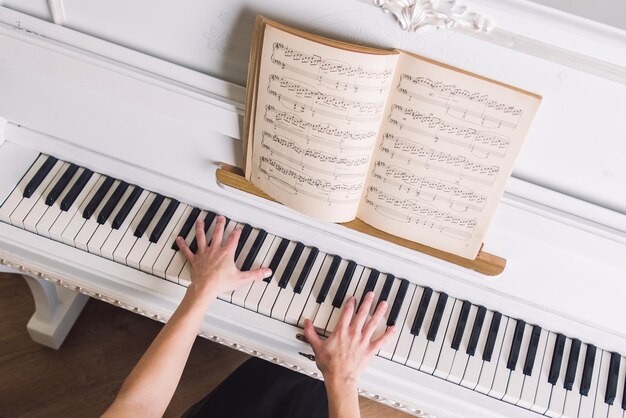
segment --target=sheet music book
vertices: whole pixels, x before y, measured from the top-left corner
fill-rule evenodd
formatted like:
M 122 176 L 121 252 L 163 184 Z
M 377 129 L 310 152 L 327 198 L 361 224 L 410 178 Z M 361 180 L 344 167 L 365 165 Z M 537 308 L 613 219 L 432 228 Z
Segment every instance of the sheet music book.
M 403 51 L 378 49 L 349 44 L 325 38 L 258 17 L 256 25 L 249 67 L 244 142 L 246 179 L 276 200 L 302 213 L 325 221 L 348 222 L 357 218 L 382 231 L 470 259 L 476 257 L 541 98 L 535 94 Z

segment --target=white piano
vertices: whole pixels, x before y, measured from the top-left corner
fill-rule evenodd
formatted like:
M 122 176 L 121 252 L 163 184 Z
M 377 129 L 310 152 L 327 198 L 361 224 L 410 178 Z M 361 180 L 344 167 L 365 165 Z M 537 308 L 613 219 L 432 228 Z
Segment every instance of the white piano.
M 126 1 L 50 1 L 56 25 L 48 21 L 46 4 L 5 1 L 0 9 L 0 261 L 3 270 L 21 273 L 29 284 L 38 307 L 27 327 L 35 341 L 58 349 L 89 296 L 164 322 L 179 303 L 189 279 L 182 255 L 172 248 L 173 238 L 198 218 L 212 219 L 215 214 L 227 215 L 229 226 L 248 225 L 237 259 L 239 267 L 276 266 L 274 278 L 221 297 L 206 315 L 201 336 L 316 377 L 322 377 L 310 358 L 311 348 L 296 338 L 304 315 L 312 317 L 320 330 L 331 332 L 344 296 L 372 289 L 393 306 L 386 323 L 398 326 L 394 340 L 380 351 L 360 381 L 361 394 L 418 416 L 457 417 L 624 417 L 626 405 L 626 163 L 626 31 L 524 1 L 470 0 L 464 13 L 453 2 L 388 0 L 255 3 L 242 0 L 218 5 L 193 1 L 198 10 L 166 10 L 165 5 L 136 1 L 125 14 L 120 11 Z M 240 132 L 252 18 L 257 13 L 342 39 L 405 49 L 539 93 L 544 99 L 484 245 L 486 250 L 509 260 L 503 274 L 489 277 L 339 226 L 311 220 L 279 205 L 218 185 L 214 178 L 218 161 L 241 166 Z

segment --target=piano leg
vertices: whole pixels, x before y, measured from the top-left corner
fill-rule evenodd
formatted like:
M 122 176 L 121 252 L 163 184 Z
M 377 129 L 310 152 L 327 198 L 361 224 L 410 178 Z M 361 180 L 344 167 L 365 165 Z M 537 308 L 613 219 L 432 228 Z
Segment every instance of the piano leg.
M 21 274 L 30 288 L 35 302 L 35 312 L 27 324 L 27 329 L 33 341 L 57 350 L 65 339 L 89 298 L 85 295 L 66 288 L 57 286 L 47 281 L 23 274 Z

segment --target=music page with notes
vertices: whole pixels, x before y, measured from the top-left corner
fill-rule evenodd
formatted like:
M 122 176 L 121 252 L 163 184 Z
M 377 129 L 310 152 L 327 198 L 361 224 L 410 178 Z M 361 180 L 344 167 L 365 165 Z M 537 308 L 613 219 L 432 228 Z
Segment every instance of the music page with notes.
M 478 254 L 487 228 L 493 217 L 516 158 L 541 98 L 531 93 L 404 52 L 399 59 L 371 163 L 358 214 L 358 218 L 374 227 L 389 233 L 467 258 L 473 259 Z
M 313 41 L 270 25 L 264 25 L 257 65 L 258 76 L 248 82 L 255 95 L 247 98 L 254 103 L 246 154 L 246 178 L 276 200 L 303 213 L 325 221 L 342 222 L 353 220 L 356 216 L 392 79 L 399 52 L 360 47 L 318 37 Z

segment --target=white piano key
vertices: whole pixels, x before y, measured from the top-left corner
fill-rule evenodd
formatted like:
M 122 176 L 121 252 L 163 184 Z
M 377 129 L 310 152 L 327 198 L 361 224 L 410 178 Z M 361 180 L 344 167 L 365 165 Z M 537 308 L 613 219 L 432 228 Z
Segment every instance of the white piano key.
M 80 231 L 86 220 L 83 217 L 83 213 L 86 207 L 92 198 L 96 193 L 105 179 L 105 176 L 100 176 L 99 174 L 93 173 L 92 179 L 96 176 L 96 182 L 85 198 L 80 204 L 65 228 L 61 234 L 61 238 L 64 243 L 69 245 L 74 246 L 74 240 Z
M 604 402 L 605 398 L 611 356 L 611 352 L 602 350 L 602 356 L 600 364 L 598 379 L 593 412 L 593 417 L 606 417 L 608 413 L 608 404 Z
M 271 311 L 271 317 L 279 320 L 284 321 L 288 310 L 294 295 L 294 287 L 297 281 L 303 266 L 311 250 L 310 247 L 305 247 L 295 265 L 286 287 L 280 291 Z
M 111 229 L 111 230 L 100 248 L 100 254 L 104 257 L 113 260 L 115 251 L 118 245 L 126 233 L 129 227 L 134 220 L 137 214 L 146 201 L 146 200 L 149 195 L 149 191 L 143 190 L 139 196 L 133 207 L 132 207 L 124 221 L 118 229 Z M 118 206 L 115 211 L 111 214 L 111 218 L 114 220 L 122 206 Z M 138 223 L 141 220 L 137 220 Z
M 23 221 L 24 230 L 25 229 L 32 232 L 37 232 L 36 226 L 50 207 L 45 202 L 48 195 L 60 179 L 67 168 L 70 164 L 63 162 L 56 162 L 61 165 L 58 170 L 51 180 L 46 186 L 42 188 L 43 184 L 39 187 L 43 189 L 37 200 Z
M 98 227 L 87 244 L 88 251 L 91 253 L 104 256 L 102 250 L 105 243 L 111 234 L 116 235 L 117 231 L 112 228 L 112 224 L 115 217 L 129 197 L 135 187 L 130 186 L 124 193 L 106 221 Z M 112 258 L 112 251 L 107 254 L 111 256 L 106 258 Z M 93 215 L 98 216 L 99 212 Z M 132 211 L 128 214 L 131 216 Z
M 466 328 L 463 334 L 460 345 L 458 350 L 451 349 L 450 344 L 447 345 L 446 350 L 454 351 L 452 362 L 448 370 L 446 380 L 455 383 L 460 384 L 465 374 L 470 355 L 467 354 L 467 349 L 471 335 L 472 330 L 478 309 L 479 308 L 473 304 L 470 308 L 466 324 Z M 479 352 L 477 349 L 476 356 L 479 356 Z M 485 327 L 485 323 L 483 323 L 483 328 Z M 451 336 L 450 341 L 453 340 Z M 454 329 L 452 331 L 454 334 Z
M 140 259 L 139 269 L 148 273 L 153 273 L 153 268 L 159 256 L 165 248 L 171 249 L 172 244 L 174 243 L 176 234 L 179 232 L 189 213 L 193 209 L 189 206 L 184 204 L 179 204 L 157 242 L 151 244 L 141 260 Z
M 581 396 L 578 414 L 579 418 L 594 416 L 594 406 L 596 398 L 596 394 L 600 377 L 600 369 L 602 361 L 603 352 L 604 351 L 598 348 L 595 356 L 592 376 L 590 388 L 587 396 Z M 606 357 L 610 357 L 610 353 L 609 355 Z M 585 355 L 586 357 L 586 350 Z
M 380 356 L 391 360 L 398 345 L 401 333 L 407 322 L 411 322 L 408 318 L 409 314 L 409 310 L 416 290 L 416 285 L 412 284 L 409 284 L 401 310 L 399 312 L 396 326 L 396 330 L 394 334 L 381 349 L 379 353 Z M 367 276 L 363 274 L 360 282 L 367 281 Z
M 434 341 L 429 341 L 426 348 L 426 352 L 424 356 L 420 370 L 426 373 L 433 374 L 437 365 L 438 360 L 443 347 L 448 329 L 453 321 L 452 318 L 452 313 L 455 306 L 462 304 L 462 301 L 449 297 L 446 304 L 438 331 Z
M 457 300 L 453 307 L 451 314 L 450 321 L 446 330 L 446 331 L 437 363 L 433 374 L 438 377 L 445 379 L 447 378 L 455 356 L 456 351 L 451 346 L 459 318 L 461 309 L 463 302 L 462 300 Z M 471 332 L 471 325 L 468 321 L 463 336 L 465 336 L 465 333 Z
M 113 253 L 113 260 L 122 264 L 126 264 L 126 259 L 135 243 L 138 239 L 134 235 L 136 229 L 150 206 L 157 195 L 154 193 L 150 192 L 148 196 L 143 203 L 137 212 L 136 215 L 129 225 L 119 243 Z
M 567 391 L 564 387 L 565 376 L 567 368 L 567 364 L 571 347 L 571 339 L 566 337 L 559 375 L 557 382 L 553 387 L 546 415 L 550 417 L 557 418 L 561 416 L 563 412 Z
M 134 268 L 139 269 L 141 259 L 143 258 L 149 246 L 152 244 L 149 239 L 151 233 L 167 208 L 171 199 L 165 198 L 149 224 L 146 228 L 142 236 L 136 240 L 132 248 L 126 258 L 127 265 Z
M 425 354 L 428 343 L 427 336 L 428 331 L 440 293 L 434 291 L 429 302 L 423 322 L 418 335 L 415 336 L 407 359 L 406 365 L 413 368 L 418 369 L 420 368 Z
M 314 284 L 299 316 L 298 322 L 298 326 L 302 328 L 304 327 L 304 320 L 309 318 L 312 322 L 315 317 L 318 309 L 320 305 L 316 301 L 325 278 L 334 257 L 327 254 L 323 254 L 323 262 L 315 277 Z M 318 259 L 322 255 L 321 251 Z M 308 281 L 313 277 L 309 277 Z
M 564 418 L 577 418 L 581 399 L 580 390 L 580 385 L 582 378 L 583 370 L 585 361 L 586 345 L 581 344 L 574 381 L 572 388 L 572 390 L 567 392 L 562 416 Z
M 279 295 L 283 290 L 278 285 L 287 264 L 292 254 L 296 244 L 294 241 L 290 241 L 270 281 L 266 287 L 266 289 L 260 301 L 258 311 L 259 313 L 267 316 L 271 316 L 272 309 Z
M 374 294 L 374 300 L 370 308 L 370 316 L 373 315 L 377 305 L 376 304 L 378 298 L 382 291 L 386 278 L 386 274 L 385 274 L 381 272 L 377 280 L 376 285 L 373 290 Z M 359 298 L 359 300 L 357 302 L 361 300 Z
M 495 398 L 500 399 L 504 396 L 510 375 L 510 370 L 506 367 L 513 340 L 514 333 L 517 322 L 518 321 L 509 317 L 504 336 L 502 348 L 498 357 L 493 383 L 488 395 Z M 496 359 L 491 360 L 495 361 Z
M 180 204 L 179 209 L 183 206 L 183 211 L 180 215 L 178 220 L 175 225 L 170 231 L 161 250 L 152 264 L 152 274 L 165 279 L 167 268 L 177 252 L 172 247 L 185 222 L 193 209 L 192 206 Z M 140 267 L 143 266 L 147 267 L 149 265 L 153 255 L 149 252 L 142 260 Z M 176 214 L 172 217 L 175 218 Z
M 63 241 L 63 233 L 71 222 L 74 216 L 87 205 L 89 199 L 99 186 L 101 177 L 99 174 L 94 173 L 90 178 L 83 189 L 78 195 L 72 206 L 66 211 L 62 211 L 54 222 L 49 231 L 50 237 L 56 241 Z M 65 243 L 71 243 L 70 239 Z M 82 218 L 82 213 L 80 213 L 80 217 Z
M 179 283 L 179 277 L 186 263 L 186 258 L 182 251 L 178 250 L 180 251 L 176 251 L 165 271 L 165 279 L 174 283 Z M 196 235 L 196 230 L 195 223 L 200 219 L 204 219 L 207 213 L 206 211 L 201 211 L 195 221 L 187 236 L 185 237 L 185 241 L 189 247 Z
M 486 310 L 475 353 L 473 356 L 469 356 L 466 364 L 462 379 L 460 383 L 461 385 L 470 389 L 474 390 L 479 381 L 484 361 L 482 359 L 482 354 L 484 350 L 489 332 L 489 327 L 493 317 L 493 311 Z M 465 355 L 467 355 L 465 350 Z
M 250 233 L 243 247 L 242 247 L 239 255 L 235 261 L 236 268 L 239 270 L 242 268 L 243 264 L 251 249 L 251 248 L 259 233 L 259 229 L 253 228 Z
M 74 240 L 74 243 L 76 247 L 86 251 L 88 250 L 88 243 L 97 229 L 100 225 L 97 222 L 97 216 L 111 196 L 120 182 L 119 180 L 115 180 L 103 198 L 99 203 L 93 213 L 90 219 L 86 220 Z
M 626 377 L 626 358 L 621 357 L 620 364 L 620 368 L 618 376 L 617 384 L 616 397 L 614 403 L 608 407 L 608 413 L 607 418 L 622 418 L 624 414 L 624 409 L 622 409 L 622 398 L 624 391 L 624 385 Z
M 533 326 L 527 323 L 524 328 L 524 332 L 520 348 L 518 359 L 515 370 L 512 370 L 503 400 L 510 403 L 515 404 L 518 402 L 520 398 L 525 376 L 523 372 L 525 356 L 528 351 Z
M 10 219 L 11 224 L 20 228 L 25 229 L 24 221 L 37 202 L 39 201 L 46 191 L 49 186 L 57 176 L 65 163 L 61 161 L 57 161 L 53 167 L 30 197 L 22 199 L 15 209 L 11 212 Z M 29 221 L 29 230 L 35 231 L 34 225 Z
M 300 318 L 308 299 L 311 295 L 316 282 L 316 278 L 326 257 L 326 254 L 320 251 L 317 256 L 306 280 L 303 288 L 300 293 L 294 293 L 292 300 L 285 316 L 285 322 L 294 325 L 298 325 L 300 322 Z
M 267 287 L 268 283 L 263 280 L 258 281 L 254 281 L 245 299 L 244 306 L 247 309 L 257 311 L 261 299 Z M 268 267 L 282 239 L 277 236 L 271 236 L 272 241 L 268 251 L 260 267 L 264 268 Z
M 501 350 L 503 349 L 503 345 L 505 334 L 509 320 L 507 316 L 502 315 L 500 324 L 496 338 L 493 351 L 492 356 L 490 361 L 484 361 L 478 383 L 476 386 L 475 390 L 480 392 L 486 394 L 490 391 L 493 383 Z M 482 352 L 478 353 L 476 355 L 482 356 Z M 484 325 L 490 326 L 490 323 Z
M 60 207 L 61 203 L 72 188 L 85 169 L 79 167 L 78 169 L 56 201 L 48 209 L 36 225 L 36 231 L 38 235 L 45 236 L 50 238 L 50 231 L 59 216 L 64 213 Z
M 542 329 L 538 343 L 538 345 L 532 372 L 530 376 L 525 376 L 520 399 L 516 404 L 522 408 L 529 409 L 532 407 L 536 396 L 537 388 L 539 385 L 539 381 L 542 375 L 541 371 L 543 367 L 543 363 L 546 358 L 545 354 L 548 347 L 548 338 L 550 335 L 549 331 Z M 524 356 L 524 365 L 526 361 L 526 356 Z M 554 340 L 552 340 L 552 344 L 554 344 Z M 550 357 L 547 361 L 551 361 Z
M 32 178 L 37 172 L 48 158 L 48 156 L 41 154 L 35 161 L 17 185 L 5 200 L 0 207 L 0 221 L 7 223 L 10 223 L 10 215 L 22 201 L 24 190 Z
M 392 306 L 397 294 L 401 281 L 399 278 L 395 278 L 392 284 L 390 291 L 386 300 L 388 305 L 385 313 L 383 318 L 374 332 L 372 338 L 377 339 L 385 333 L 387 329 L 387 323 Z M 377 301 L 378 297 L 374 300 Z
M 393 354 L 392 361 L 403 364 L 406 364 L 414 337 L 410 332 L 423 294 L 424 288 L 420 286 L 416 286 L 407 314 L 406 318 L 402 327 L 399 331 L 399 338 Z
M 341 304 L 341 308 L 334 308 L 331 314 L 326 330 L 326 334 L 329 335 L 333 332 L 344 308 L 346 303 L 350 297 L 354 297 L 354 295 L 360 281 L 363 280 L 362 275 L 364 268 L 363 266 L 357 265 L 355 269 L 354 274 L 350 283 L 346 291 L 346 294 Z
M 267 234 L 256 256 L 254 261 L 251 266 L 250 270 L 258 269 L 262 265 L 269 250 L 273 243 L 275 236 L 271 234 Z M 246 285 L 240 287 L 234 291 L 231 297 L 231 303 L 243 307 L 245 306 L 245 302 L 247 295 L 252 287 L 256 283 L 256 281 Z
M 340 262 L 336 272 L 332 279 L 330 287 L 323 303 L 321 303 L 313 319 L 313 323 L 315 327 L 320 334 L 324 334 L 329 320 L 333 310 L 332 302 L 346 269 L 349 260 L 342 259 Z
M 552 385 L 548 382 L 549 372 L 551 366 L 556 337 L 556 333 L 550 332 L 549 334 L 543 361 L 537 386 L 537 390 L 531 410 L 543 414 L 547 411 L 552 390 Z

